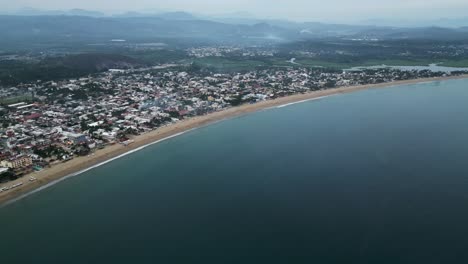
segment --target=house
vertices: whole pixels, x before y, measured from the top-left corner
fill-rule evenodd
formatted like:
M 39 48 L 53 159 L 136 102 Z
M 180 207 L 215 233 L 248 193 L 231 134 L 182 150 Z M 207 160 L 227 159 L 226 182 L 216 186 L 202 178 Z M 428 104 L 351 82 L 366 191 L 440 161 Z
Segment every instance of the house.
M 0 162 L 0 166 L 12 169 L 23 168 L 27 167 L 32 165 L 32 158 L 28 156 L 23 155 L 21 156 L 13 157 L 9 159 L 5 160 L 3 160 Z
M 79 144 L 87 142 L 87 138 L 86 135 L 82 134 L 75 133 L 69 132 L 62 132 L 62 134 L 68 138 L 73 141 L 74 144 Z

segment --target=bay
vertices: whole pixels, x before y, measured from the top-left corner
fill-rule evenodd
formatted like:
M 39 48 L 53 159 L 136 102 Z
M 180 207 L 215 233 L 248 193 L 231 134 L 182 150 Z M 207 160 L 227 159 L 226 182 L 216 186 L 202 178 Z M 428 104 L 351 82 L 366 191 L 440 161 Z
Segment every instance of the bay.
M 468 80 L 453 80 L 362 91 L 258 112 L 198 129 L 147 148 L 69 179 L 0 209 L 0 258 L 3 263 L 463 263 L 468 261 L 468 134 Z

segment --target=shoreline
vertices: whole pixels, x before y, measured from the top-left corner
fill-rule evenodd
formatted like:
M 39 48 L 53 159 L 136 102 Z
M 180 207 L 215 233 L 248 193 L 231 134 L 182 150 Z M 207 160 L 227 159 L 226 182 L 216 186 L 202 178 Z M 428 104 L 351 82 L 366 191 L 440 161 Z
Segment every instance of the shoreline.
M 297 94 L 266 101 L 229 108 L 202 116 L 198 116 L 183 120 L 179 122 L 162 127 L 150 132 L 131 138 L 135 141 L 127 147 L 120 144 L 111 145 L 99 150 L 96 150 L 92 155 L 83 157 L 77 157 L 65 163 L 57 164 L 38 172 L 34 172 L 24 176 L 14 181 L 0 184 L 0 188 L 7 186 L 11 186 L 22 182 L 23 184 L 17 188 L 2 192 L 0 192 L 0 205 L 4 206 L 47 188 L 67 179 L 78 175 L 150 146 L 181 135 L 196 129 L 229 119 L 251 113 L 274 108 L 282 108 L 287 106 L 312 100 L 319 100 L 333 95 L 350 93 L 370 89 L 382 88 L 447 80 L 464 79 L 468 78 L 468 74 L 466 75 L 428 78 L 424 78 L 375 84 L 342 87 L 324 90 L 309 92 L 302 94 Z M 28 181 L 31 176 L 35 177 L 37 180 L 33 182 Z

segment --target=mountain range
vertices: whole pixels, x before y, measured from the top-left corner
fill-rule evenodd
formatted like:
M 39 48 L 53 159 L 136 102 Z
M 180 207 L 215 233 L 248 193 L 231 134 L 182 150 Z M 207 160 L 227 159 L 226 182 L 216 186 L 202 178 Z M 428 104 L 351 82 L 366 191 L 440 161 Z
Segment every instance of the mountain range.
M 158 17 L 173 20 L 208 20 L 231 24 L 255 24 L 267 21 L 276 21 L 273 19 L 261 19 L 250 13 L 246 12 L 233 12 L 229 13 L 208 15 L 204 14 L 194 14 L 183 11 L 174 11 L 170 12 L 152 9 L 141 11 L 130 11 L 118 13 L 105 13 L 98 11 L 81 9 L 59 10 L 45 10 L 33 8 L 23 8 L 13 11 L 0 11 L 0 14 L 5 15 L 37 16 L 50 15 L 73 16 L 108 17 Z M 468 26 L 468 16 L 463 17 L 455 17 L 453 18 L 443 17 L 423 19 L 413 19 L 409 18 L 405 19 L 399 18 L 376 18 L 357 21 L 351 24 L 362 25 L 387 26 L 398 27 L 450 27 L 454 28 Z M 288 22 L 283 20 L 283 23 Z
M 296 22 L 281 20 L 264 20 L 252 18 L 215 18 L 201 17 L 185 12 L 158 13 L 152 15 L 140 13 L 128 13 L 112 16 L 106 16 L 99 12 L 76 9 L 65 11 L 40 11 L 32 9 L 25 9 L 18 15 L 0 15 L 0 47 L 10 46 L 27 46 L 31 44 L 41 45 L 55 43 L 77 43 L 88 44 L 108 42 L 114 39 L 120 39 L 129 42 L 163 42 L 176 41 L 180 43 L 206 42 L 245 44 L 300 41 L 309 39 L 342 38 L 360 40 L 428 39 L 437 41 L 468 40 L 468 27 L 447 28 L 439 27 L 392 27 L 384 26 L 362 25 L 329 24 L 314 22 Z

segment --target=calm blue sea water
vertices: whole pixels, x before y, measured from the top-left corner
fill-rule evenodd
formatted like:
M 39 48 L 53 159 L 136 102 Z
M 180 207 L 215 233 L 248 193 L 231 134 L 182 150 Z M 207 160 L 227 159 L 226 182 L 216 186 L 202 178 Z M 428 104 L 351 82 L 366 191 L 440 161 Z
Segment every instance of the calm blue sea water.
M 209 126 L 153 146 L 65 181 L 37 194 L 0 209 L 0 263 L 305 263 L 468 263 L 468 80 L 448 81 L 364 91 L 260 112 Z

